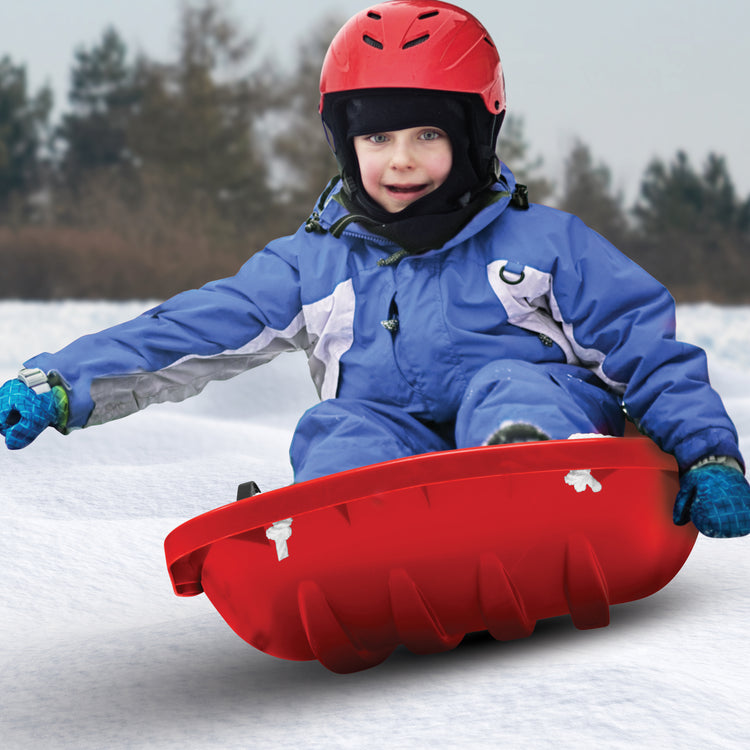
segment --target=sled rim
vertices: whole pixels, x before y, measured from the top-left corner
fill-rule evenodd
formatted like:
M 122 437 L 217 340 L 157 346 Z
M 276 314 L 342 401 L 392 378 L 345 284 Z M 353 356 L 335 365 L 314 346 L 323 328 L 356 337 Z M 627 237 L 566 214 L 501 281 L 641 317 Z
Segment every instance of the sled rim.
M 586 469 L 593 471 L 642 468 L 677 473 L 677 464 L 673 457 L 663 452 L 648 438 L 641 436 L 618 438 L 600 437 L 468 448 L 422 454 L 370 465 L 283 487 L 210 510 L 178 526 L 166 538 L 164 544 L 168 570 L 174 591 L 179 596 L 192 596 L 202 593 L 202 568 L 208 550 L 214 543 L 267 527 L 280 519 L 291 518 L 326 508 L 337 507 L 345 514 L 347 505 L 373 496 L 412 486 L 426 486 L 481 477 L 531 474 Z M 502 451 L 502 462 L 490 467 L 491 452 Z M 390 466 L 387 474 L 381 470 L 385 462 Z

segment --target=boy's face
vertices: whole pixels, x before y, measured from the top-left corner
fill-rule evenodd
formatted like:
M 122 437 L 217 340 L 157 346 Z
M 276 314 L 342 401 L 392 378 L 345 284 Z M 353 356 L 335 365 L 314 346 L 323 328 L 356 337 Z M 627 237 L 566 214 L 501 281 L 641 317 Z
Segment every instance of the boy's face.
M 450 172 L 452 164 L 452 150 L 450 140 L 444 131 L 435 127 L 414 127 L 400 130 L 383 132 L 353 137 L 353 143 L 359 166 L 363 186 L 369 196 L 388 212 L 396 214 L 418 199 L 434 191 L 444 183 Z

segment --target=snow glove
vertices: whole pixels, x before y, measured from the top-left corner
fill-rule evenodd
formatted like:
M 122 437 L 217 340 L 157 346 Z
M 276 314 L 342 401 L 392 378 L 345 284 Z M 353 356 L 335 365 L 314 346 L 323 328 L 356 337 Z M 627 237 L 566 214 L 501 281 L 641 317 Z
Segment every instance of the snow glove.
M 674 522 L 678 525 L 683 525 L 692 520 L 700 532 L 709 537 L 725 538 L 742 536 L 750 533 L 750 485 L 740 469 L 719 459 L 706 459 L 688 471 L 680 478 L 680 488 L 674 508 Z
M 68 416 L 68 398 L 64 388 L 58 385 L 43 393 L 37 393 L 20 380 L 16 379 L 7 382 L 0 386 L 0 432 L 4 437 L 8 449 L 15 450 L 27 447 L 48 425 L 59 429 L 64 429 Z

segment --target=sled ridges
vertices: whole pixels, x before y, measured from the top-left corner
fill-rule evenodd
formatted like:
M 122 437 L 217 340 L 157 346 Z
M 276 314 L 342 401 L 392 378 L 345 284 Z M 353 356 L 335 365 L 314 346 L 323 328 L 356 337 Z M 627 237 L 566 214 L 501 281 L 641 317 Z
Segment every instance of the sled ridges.
M 393 625 L 398 637 L 397 642 L 375 649 L 364 648 L 340 621 L 320 585 L 310 580 L 300 582 L 297 592 L 299 611 L 304 631 L 312 653 L 327 669 L 339 673 L 350 673 L 373 667 L 385 660 L 399 644 L 416 654 L 437 653 L 455 648 L 467 633 L 448 633 L 431 604 L 412 576 L 402 567 L 392 569 L 388 577 L 388 587 Z M 523 599 L 506 568 L 495 553 L 486 553 L 480 556 L 477 565 L 477 590 L 478 604 L 486 630 L 498 641 L 509 641 L 528 637 L 533 631 L 537 622 L 527 613 Z M 576 628 L 589 629 L 607 626 L 610 622 L 608 593 L 601 567 L 591 544 L 583 535 L 572 535 L 565 548 L 564 589 L 570 615 Z

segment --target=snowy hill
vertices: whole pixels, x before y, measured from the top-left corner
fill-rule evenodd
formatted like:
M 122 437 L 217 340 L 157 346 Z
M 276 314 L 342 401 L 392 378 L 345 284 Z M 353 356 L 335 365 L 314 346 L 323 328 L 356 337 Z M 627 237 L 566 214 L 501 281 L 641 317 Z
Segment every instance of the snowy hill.
M 614 607 L 609 628 L 578 632 L 567 617 L 541 622 L 530 639 L 503 644 L 483 635 L 471 635 L 453 652 L 426 657 L 399 650 L 379 668 L 344 677 L 331 674 L 316 662 L 290 663 L 257 652 L 232 633 L 204 596 L 181 600 L 172 594 L 163 556 L 163 537 L 186 519 L 233 500 L 237 483 L 253 478 L 266 490 L 291 481 L 286 449 L 298 415 L 316 399 L 303 357 L 286 355 L 272 364 L 226 383 L 212 383 L 201 396 L 183 404 L 158 406 L 122 421 L 63 437 L 49 430 L 24 452 L 0 451 L 0 559 L 4 571 L 0 621 L 0 746 L 6 750 L 134 748 L 453 748 L 544 747 L 743 748 L 750 746 L 750 540 L 711 540 L 701 537 L 682 571 L 664 590 L 644 600 Z M 1 302 L 0 307 L 0 379 L 13 378 L 22 359 L 43 350 L 55 350 L 78 335 L 138 314 L 146 304 Z M 750 457 L 750 309 L 694 305 L 679 308 L 679 336 L 708 350 L 712 379 L 739 429 L 744 453 Z

